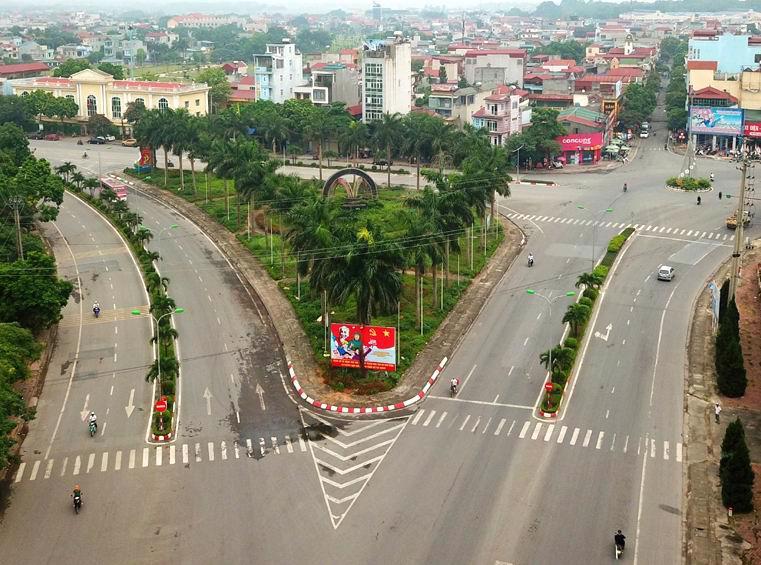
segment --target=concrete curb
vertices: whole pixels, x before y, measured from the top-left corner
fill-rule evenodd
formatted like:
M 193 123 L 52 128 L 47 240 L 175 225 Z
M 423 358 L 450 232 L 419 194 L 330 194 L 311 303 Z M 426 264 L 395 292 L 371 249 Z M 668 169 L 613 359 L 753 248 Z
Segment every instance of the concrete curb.
M 551 181 L 529 180 L 523 180 L 513 183 L 520 186 L 524 185 L 533 186 L 542 186 L 549 187 L 553 188 L 559 186 L 557 182 Z
M 421 390 L 414 396 L 403 401 L 388 405 L 357 407 L 351 407 L 331 405 L 309 397 L 300 384 L 290 361 L 288 363 L 288 369 L 291 382 L 299 397 L 311 406 L 318 408 L 325 411 L 336 413 L 357 415 L 360 414 L 371 414 L 383 412 L 388 412 L 407 408 L 422 400 L 437 381 L 448 359 L 444 357 Z

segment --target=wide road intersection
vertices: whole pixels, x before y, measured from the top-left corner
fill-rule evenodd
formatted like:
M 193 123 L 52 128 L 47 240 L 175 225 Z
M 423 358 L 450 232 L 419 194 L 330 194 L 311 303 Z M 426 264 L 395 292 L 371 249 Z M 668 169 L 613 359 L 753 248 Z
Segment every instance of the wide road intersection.
M 103 563 L 183 562 L 330 563 L 555 563 L 601 563 L 613 558 L 612 533 L 620 527 L 627 534 L 627 559 L 644 565 L 680 561 L 684 449 L 682 406 L 686 337 L 693 302 L 713 270 L 730 255 L 734 235 L 722 225 L 736 202 L 706 193 L 699 208 L 691 195 L 664 190 L 663 181 L 681 167 L 681 157 L 663 151 L 662 140 L 644 140 L 634 161 L 610 174 L 557 175 L 558 188 L 516 186 L 511 197 L 500 202 L 500 211 L 522 227 L 529 238 L 523 254 L 507 271 L 469 333 L 451 355 L 442 378 L 461 377 L 460 395 L 450 399 L 442 383 L 418 409 L 378 421 L 341 421 L 296 408 L 282 387 L 282 357 L 251 299 L 214 246 L 185 219 L 144 196 L 130 193 L 129 200 L 156 235 L 148 246 L 161 252 L 160 271 L 171 279 L 169 292 L 186 312 L 176 317 L 183 365 L 181 424 L 176 442 L 159 448 L 144 442 L 146 418 L 128 443 L 89 444 L 85 439 L 58 438 L 68 452 L 95 463 L 75 477 L 56 462 L 46 478 L 48 434 L 32 429 L 24 449 L 25 472 L 12 480 L 10 501 L 0 533 L 13 561 L 78 562 L 85 547 L 89 557 Z M 537 420 L 534 411 L 545 376 L 538 355 L 561 339 L 563 314 L 578 276 L 601 257 L 610 238 L 629 224 L 637 229 L 601 296 L 578 374 L 560 420 Z M 717 186 L 726 194 L 736 192 L 738 174 L 731 163 L 701 161 L 699 167 L 716 172 Z M 77 160 L 77 148 L 40 142 L 38 152 L 57 162 Z M 75 479 L 82 483 L 87 496 L 84 512 L 75 518 L 65 495 Z M 113 169 L 130 163 L 115 146 L 101 161 Z M 677 275 L 671 283 L 655 280 L 660 264 L 674 265 Z M 258 382 L 264 390 L 265 411 L 255 390 Z M 528 269 L 524 257 L 531 250 L 537 261 Z M 38 524 L 34 535 L 23 533 L 29 522 Z M 49 378 L 43 397 L 56 395 Z M 554 300 L 553 307 L 527 289 Z M 118 470 L 113 460 L 121 449 L 122 463 Z M 63 325 L 77 314 L 66 311 Z M 29 472 L 39 459 L 37 476 Z

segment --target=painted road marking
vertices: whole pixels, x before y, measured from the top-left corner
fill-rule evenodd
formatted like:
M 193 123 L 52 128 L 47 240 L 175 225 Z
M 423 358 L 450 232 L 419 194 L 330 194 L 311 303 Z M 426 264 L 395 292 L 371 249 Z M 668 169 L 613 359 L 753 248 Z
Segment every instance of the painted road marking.
M 542 426 L 542 422 L 537 422 L 531 437 L 532 440 L 536 440 L 540 432 Z
M 147 467 L 149 464 L 149 460 L 150 456 L 149 447 L 148 449 L 147 447 L 143 449 L 142 462 L 142 467 Z
M 506 421 L 506 419 L 504 418 L 502 418 L 496 429 L 494 433 L 494 435 L 499 435 Z
M 492 418 L 490 417 L 483 429 L 482 433 L 485 434 L 492 420 Z
M 36 460 L 34 464 L 30 476 L 29 480 L 33 481 L 36 480 L 37 475 L 40 465 L 40 460 Z
M 92 453 L 88 455 L 88 461 L 86 471 L 86 473 L 90 473 L 94 465 L 95 461 L 95 455 L 96 454 Z
M 307 447 L 305 441 L 301 438 L 303 437 L 299 437 L 299 442 L 300 450 L 301 452 L 305 452 L 307 451 Z
M 160 446 L 156 446 L 155 451 L 155 465 L 157 466 L 161 466 L 163 462 L 163 454 L 162 447 Z
M 109 456 L 108 452 L 103 452 L 102 454 L 101 467 L 101 472 L 103 472 L 107 471 L 108 467 L 108 462 Z
M 558 442 L 556 443 L 562 443 L 565 436 L 567 430 L 567 426 L 562 426 L 556 441 Z
M 424 409 L 420 409 L 412 420 L 411 425 L 417 425 L 418 422 L 422 416 L 423 412 L 425 411 Z
M 551 423 L 548 427 L 544 437 L 544 442 L 549 442 L 551 436 L 553 431 L 554 431 L 555 425 Z
M 201 462 L 201 452 L 200 443 L 195 443 L 194 449 L 195 459 L 196 462 L 199 463 Z
M 435 416 L 436 412 L 435 410 L 431 410 L 428 415 L 422 426 L 427 427 L 430 423 L 434 416 Z
M 513 420 L 513 421 L 510 426 L 507 433 L 507 436 L 510 436 L 513 429 L 515 425 L 516 421 L 517 420 Z
M 650 443 L 650 450 L 651 458 L 655 458 L 656 454 L 656 447 L 655 440 L 652 440 Z
M 592 430 L 590 429 L 588 429 L 585 436 L 583 443 L 583 447 L 587 447 L 589 445 L 590 439 L 592 435 Z
M 271 440 L 273 448 L 276 454 L 280 454 L 278 441 L 276 437 L 271 437 Z
M 471 433 L 474 433 L 478 426 L 479 426 L 481 419 L 481 417 L 479 416 L 476 421 L 472 429 L 471 428 Z
M 131 449 L 130 452 L 129 456 L 128 467 L 129 469 L 133 469 L 135 466 L 135 460 L 136 456 L 135 449 Z
M 570 441 L 570 445 L 573 446 L 575 445 L 579 434 L 580 430 L 577 426 L 573 433 Z
M 208 442 L 208 461 L 213 462 L 215 457 L 214 452 L 214 442 Z
M 445 410 L 441 415 L 436 425 L 436 429 L 437 428 L 441 425 L 443 421 L 446 417 L 447 416 L 447 412 Z
M 669 443 L 668 441 L 664 441 L 664 458 L 665 460 L 669 460 L 670 456 Z
M 531 423 L 532 422 L 528 421 L 526 422 L 525 422 L 519 434 L 519 438 L 521 439 L 525 438 L 525 436 Z
M 676 445 L 676 461 L 678 462 L 682 462 L 682 444 L 683 443 L 679 442 Z
M 60 475 L 62 477 L 65 475 L 67 467 L 68 461 L 68 457 L 64 457 L 64 459 L 61 472 Z
M 47 464 L 44 476 L 44 479 L 48 479 L 50 478 L 54 462 L 54 460 L 50 459 Z
M 183 444 L 182 449 L 182 461 L 184 465 L 188 465 L 188 458 L 189 452 L 188 454 L 189 449 L 187 444 Z
M 79 475 L 81 466 L 81 461 L 80 456 L 76 456 L 74 463 L 73 475 Z
M 628 448 L 629 436 L 628 434 L 626 437 L 626 438 L 623 450 L 623 453 L 627 453 Z
M 225 441 L 222 441 L 220 445 L 221 457 L 223 461 L 227 460 L 227 446 Z
M 176 447 L 173 443 L 169 448 L 169 462 L 170 466 L 175 464 L 176 451 Z
M 246 439 L 247 451 L 247 456 L 252 458 L 253 454 L 253 444 L 251 439 L 249 438 L 250 439 Z
M 471 416 L 469 415 L 467 415 L 460 428 L 459 429 L 460 431 L 464 431 L 463 430 Z
M 600 449 L 604 435 L 604 431 L 600 431 L 598 435 L 597 441 L 596 444 L 596 449 Z

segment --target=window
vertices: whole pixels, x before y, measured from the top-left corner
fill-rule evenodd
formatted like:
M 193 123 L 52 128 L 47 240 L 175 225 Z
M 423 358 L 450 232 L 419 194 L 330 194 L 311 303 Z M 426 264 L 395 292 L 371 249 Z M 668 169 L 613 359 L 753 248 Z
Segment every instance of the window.
M 195 105 L 196 107 L 200 106 L 200 99 L 195 99 Z
M 22 96 L 28 96 L 29 94 L 29 92 L 25 91 L 23 93 L 22 91 Z
M 136 98 L 134 101 L 135 104 L 142 103 L 145 107 L 145 102 L 143 98 Z
M 70 94 L 65 96 L 66 99 L 74 100 L 75 99 L 74 95 L 70 95 Z
M 158 109 L 164 111 L 162 110 L 166 110 L 170 107 L 166 98 L 160 98 L 158 101 Z
M 496 121 L 491 121 L 491 120 L 487 122 L 487 127 L 488 131 L 492 132 L 496 132 L 497 128 L 497 124 Z
M 112 116 L 115 118 L 122 118 L 121 109 L 121 102 L 119 97 L 113 97 L 111 101 L 111 106 Z
M 87 112 L 88 118 L 97 114 L 97 102 L 95 96 L 89 95 L 86 101 Z
M 189 101 L 185 101 L 184 104 L 185 109 L 188 109 L 189 107 Z

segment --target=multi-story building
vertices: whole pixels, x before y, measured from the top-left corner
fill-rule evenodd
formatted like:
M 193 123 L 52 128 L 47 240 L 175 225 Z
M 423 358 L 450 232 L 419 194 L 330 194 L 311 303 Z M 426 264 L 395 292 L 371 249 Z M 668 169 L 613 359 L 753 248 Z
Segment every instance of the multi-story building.
M 97 114 L 107 116 L 115 125 L 124 126 L 123 115 L 129 103 L 141 100 L 148 109 L 184 109 L 193 115 L 200 116 L 208 114 L 208 93 L 210 89 L 206 84 L 188 84 L 169 82 L 114 80 L 110 74 L 94 69 L 85 69 L 68 78 L 54 77 L 38 77 L 10 81 L 12 93 L 19 96 L 25 96 L 36 90 L 46 91 L 57 97 L 64 97 L 74 99 L 80 111 L 74 120 L 83 124 L 92 116 Z
M 529 106 L 529 92 L 524 90 L 503 85 L 495 89 L 490 95 L 485 98 L 485 104 L 472 115 L 472 125 L 477 128 L 483 128 L 488 132 L 492 145 L 505 145 L 509 136 L 520 133 L 522 129 L 530 124 L 531 116 L 531 110 Z
M 511 84 L 523 88 L 524 64 L 527 53 L 521 49 L 491 49 L 489 50 L 470 50 L 465 53 L 464 70 L 464 76 L 469 84 L 481 83 L 486 84 Z
M 232 15 L 222 15 L 194 13 L 186 15 L 172 17 L 167 22 L 167 28 L 172 29 L 180 27 L 193 28 L 215 28 L 232 24 L 241 26 L 246 22 L 246 18 Z
M 294 91 L 296 99 L 307 99 L 318 105 L 325 105 L 335 102 L 342 102 L 348 107 L 358 105 L 361 99 L 361 78 L 358 68 L 354 65 L 338 63 L 325 64 L 316 62 L 310 69 L 311 76 L 308 84 L 296 87 Z
M 256 81 L 258 100 L 270 100 L 276 103 L 280 103 L 295 97 L 295 88 L 304 84 L 302 54 L 297 50 L 295 45 L 285 37 L 280 44 L 266 44 L 266 54 L 254 54 L 254 74 Z
M 19 47 L 19 56 L 21 60 L 26 59 L 34 61 L 51 62 L 55 60 L 55 51 L 44 45 L 41 45 L 34 41 L 24 41 Z
M 693 35 L 688 42 L 687 60 L 713 61 L 717 63 L 717 71 L 721 73 L 739 73 L 745 68 L 756 67 L 761 61 L 761 37 L 748 35 L 711 34 L 709 35 Z
M 411 44 L 398 33 L 393 39 L 384 41 L 374 41 L 366 44 L 362 54 L 362 118 L 365 123 L 380 119 L 384 113 L 408 114 L 412 107 Z
M 491 95 L 491 91 L 494 87 L 493 85 L 483 86 L 472 86 L 460 88 L 453 84 L 432 84 L 429 96 L 428 108 L 443 118 L 461 128 L 466 124 L 471 124 L 473 113 L 485 105 L 487 97 Z

